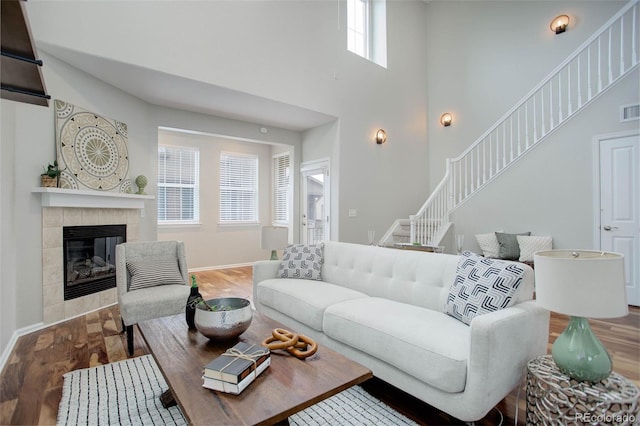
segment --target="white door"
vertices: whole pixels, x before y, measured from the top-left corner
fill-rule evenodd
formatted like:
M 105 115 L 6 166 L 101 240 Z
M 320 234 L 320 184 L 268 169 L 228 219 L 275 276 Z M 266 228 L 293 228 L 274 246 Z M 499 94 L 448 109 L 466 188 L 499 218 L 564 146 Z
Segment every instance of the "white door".
M 329 239 L 330 234 L 329 229 L 329 202 L 330 198 L 329 171 L 329 166 L 328 162 L 320 162 L 301 166 L 302 183 L 301 188 L 302 193 L 301 198 L 301 244 L 312 244 Z
M 628 301 L 630 305 L 640 306 L 640 157 L 640 135 L 632 135 L 618 138 L 601 140 L 599 144 L 600 170 L 600 240 L 601 250 L 610 251 L 621 253 L 625 256 L 625 275 Z

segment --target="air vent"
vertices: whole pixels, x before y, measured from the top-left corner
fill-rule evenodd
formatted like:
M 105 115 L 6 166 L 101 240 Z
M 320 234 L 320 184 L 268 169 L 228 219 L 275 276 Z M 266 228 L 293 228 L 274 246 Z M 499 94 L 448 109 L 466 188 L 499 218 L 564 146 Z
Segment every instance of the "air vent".
M 621 106 L 620 111 L 621 122 L 636 120 L 640 119 L 640 104 L 631 105 Z

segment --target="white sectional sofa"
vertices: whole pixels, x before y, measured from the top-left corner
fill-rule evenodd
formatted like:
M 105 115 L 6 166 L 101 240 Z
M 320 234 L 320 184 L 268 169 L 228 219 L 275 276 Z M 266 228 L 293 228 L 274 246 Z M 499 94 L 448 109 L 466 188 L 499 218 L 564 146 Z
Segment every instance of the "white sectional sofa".
M 522 282 L 518 288 L 509 307 L 475 317 L 468 325 L 447 314 L 444 308 L 451 287 L 456 279 L 460 256 L 437 254 L 336 242 L 325 242 L 320 280 L 293 278 L 277 278 L 282 261 L 259 261 L 253 268 L 253 298 L 257 310 L 286 325 L 292 331 L 304 334 L 370 368 L 375 376 L 413 395 L 431 405 L 463 421 L 474 421 L 482 418 L 519 383 L 524 373 L 527 361 L 546 352 L 548 335 L 549 313 L 531 301 L 534 289 L 533 270 L 525 264 Z

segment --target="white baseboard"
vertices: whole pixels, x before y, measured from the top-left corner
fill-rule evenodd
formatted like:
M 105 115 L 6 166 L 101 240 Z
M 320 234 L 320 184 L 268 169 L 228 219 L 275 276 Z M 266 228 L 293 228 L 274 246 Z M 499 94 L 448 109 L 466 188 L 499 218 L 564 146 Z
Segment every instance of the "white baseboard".
M 6 346 L 3 351 L 2 356 L 0 359 L 0 373 L 4 368 L 8 361 L 12 351 L 16 344 L 19 337 L 26 335 L 43 328 L 44 323 L 37 323 L 14 331 L 14 332 Z
M 188 272 L 199 272 L 211 270 L 215 270 L 226 269 L 242 267 L 251 266 L 255 263 L 253 262 L 249 262 L 247 263 L 243 263 L 224 265 L 211 266 L 196 268 L 190 268 L 189 267 Z
M 16 330 L 9 341 L 2 354 L 2 358 L 0 358 L 0 371 L 3 370 L 13 349 L 16 344 L 19 337 L 38 331 L 42 329 L 62 323 L 78 317 L 80 317 L 88 314 L 117 304 L 118 303 L 113 303 L 80 314 L 51 323 L 46 324 L 43 322 L 38 323 Z

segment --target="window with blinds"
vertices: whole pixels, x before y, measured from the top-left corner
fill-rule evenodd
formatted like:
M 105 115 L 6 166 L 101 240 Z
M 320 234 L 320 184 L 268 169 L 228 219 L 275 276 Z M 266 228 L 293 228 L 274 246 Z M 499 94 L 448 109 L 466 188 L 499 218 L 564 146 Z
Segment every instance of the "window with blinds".
M 159 146 L 158 151 L 158 224 L 181 223 L 197 223 L 199 219 L 199 150 L 194 148 Z
M 290 185 L 290 157 L 289 152 L 273 156 L 273 206 L 272 219 L 274 224 L 281 225 L 288 225 L 289 221 Z
M 220 223 L 258 223 L 258 156 L 252 155 L 223 152 L 220 156 Z

